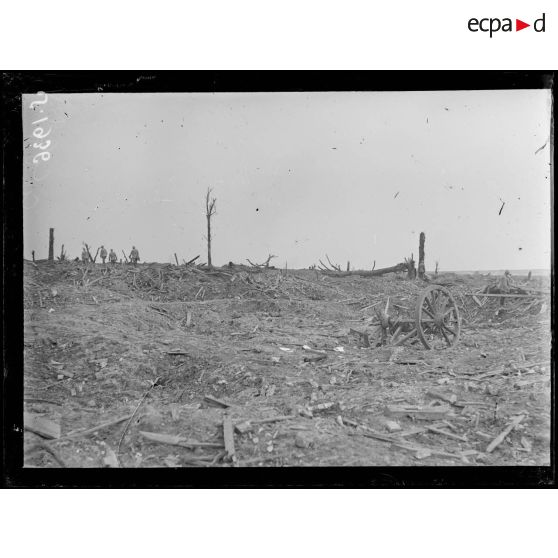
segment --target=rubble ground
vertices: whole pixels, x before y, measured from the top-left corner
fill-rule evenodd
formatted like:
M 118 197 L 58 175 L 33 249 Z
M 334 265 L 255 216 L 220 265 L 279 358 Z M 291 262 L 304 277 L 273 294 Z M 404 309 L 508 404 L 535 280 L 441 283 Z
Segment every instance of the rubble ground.
M 463 293 L 479 292 L 488 282 L 487 276 L 446 274 L 436 277 L 455 297 L 463 317 L 460 343 L 444 350 L 427 350 L 419 343 L 380 347 L 371 324 L 376 304 L 384 305 L 388 297 L 398 311 L 412 318 L 416 298 L 426 284 L 397 273 L 380 277 L 336 277 L 309 270 L 250 269 L 240 265 L 207 271 L 196 267 L 151 264 L 107 266 L 72 262 L 24 262 L 24 388 L 26 419 L 40 426 L 25 428 L 25 467 L 380 466 L 425 465 L 550 465 L 550 306 L 547 294 L 540 301 L 507 299 L 503 308 L 496 297 L 480 303 Z M 530 288 L 549 291 L 549 278 L 532 278 Z M 39 435 L 41 425 L 59 425 L 60 435 Z M 366 348 L 352 330 L 370 333 L 371 346 Z M 498 444 L 492 441 L 508 429 Z

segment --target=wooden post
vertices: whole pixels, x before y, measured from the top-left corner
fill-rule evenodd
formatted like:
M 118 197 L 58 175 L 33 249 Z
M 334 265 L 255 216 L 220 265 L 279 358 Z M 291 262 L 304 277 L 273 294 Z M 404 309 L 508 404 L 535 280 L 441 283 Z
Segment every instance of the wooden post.
M 49 231 L 49 246 L 48 261 L 54 261 L 54 228 L 50 228 Z
M 347 262 L 347 266 L 346 270 L 349 271 L 350 271 L 350 261 Z
M 32 261 L 35 262 L 35 252 L 36 251 L 32 250 Z
M 178 257 L 177 259 L 177 255 L 175 252 L 174 255 L 176 261 L 176 265 L 179 266 Z
M 425 262 L 424 264 L 425 256 L 424 248 L 425 240 L 425 233 L 421 231 L 419 242 L 419 258 L 418 271 L 418 275 L 420 279 L 424 279 L 425 271 Z

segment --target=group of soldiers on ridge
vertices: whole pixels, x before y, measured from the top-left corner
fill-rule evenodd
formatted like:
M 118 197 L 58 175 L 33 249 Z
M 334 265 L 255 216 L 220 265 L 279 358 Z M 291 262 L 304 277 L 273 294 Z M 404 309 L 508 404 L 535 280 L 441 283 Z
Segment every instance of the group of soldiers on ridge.
M 103 244 L 100 248 L 99 254 L 103 264 L 106 264 L 107 255 L 109 263 L 113 265 L 117 263 L 118 259 L 113 247 L 108 254 Z M 129 261 L 135 266 L 139 262 L 140 258 L 139 253 L 135 246 L 133 246 L 129 256 Z M 82 250 L 81 259 L 84 264 L 88 263 L 91 259 L 88 249 L 84 246 Z

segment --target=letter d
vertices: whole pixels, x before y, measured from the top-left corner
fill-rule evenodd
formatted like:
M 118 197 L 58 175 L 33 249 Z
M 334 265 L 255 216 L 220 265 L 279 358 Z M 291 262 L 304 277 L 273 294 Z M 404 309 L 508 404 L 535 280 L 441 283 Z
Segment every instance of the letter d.
M 533 27 L 536 32 L 545 32 L 545 13 L 543 13 L 541 18 L 535 20 Z M 538 25 L 540 21 L 542 23 L 542 27 L 540 28 L 539 29 Z

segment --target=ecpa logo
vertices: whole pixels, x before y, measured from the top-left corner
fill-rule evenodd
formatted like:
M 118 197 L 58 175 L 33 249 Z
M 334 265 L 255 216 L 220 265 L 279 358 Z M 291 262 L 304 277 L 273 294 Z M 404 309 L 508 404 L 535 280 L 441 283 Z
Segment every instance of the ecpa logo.
M 472 18 L 468 22 L 468 29 L 472 32 L 488 32 L 491 39 L 495 32 L 513 32 L 514 30 L 511 18 L 484 18 L 480 19 Z M 543 13 L 541 17 L 535 20 L 532 26 L 535 32 L 545 32 L 545 13 Z M 528 27 L 532 25 L 519 19 L 515 19 L 515 32 L 520 31 Z

